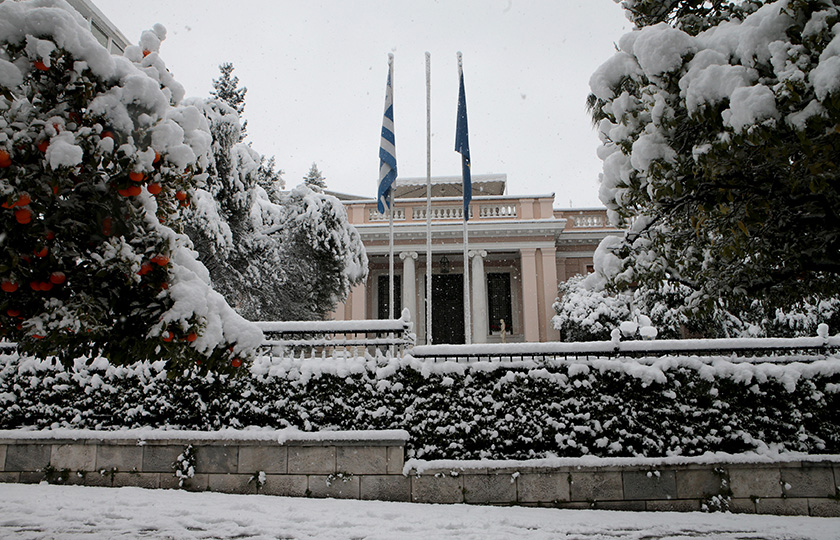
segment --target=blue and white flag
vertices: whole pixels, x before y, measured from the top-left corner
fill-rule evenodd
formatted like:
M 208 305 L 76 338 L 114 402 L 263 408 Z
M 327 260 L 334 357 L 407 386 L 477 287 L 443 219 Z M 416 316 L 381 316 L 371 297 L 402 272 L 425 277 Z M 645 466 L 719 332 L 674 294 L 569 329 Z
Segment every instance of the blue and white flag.
M 455 145 L 455 151 L 462 155 L 462 168 L 464 207 L 464 220 L 469 221 L 469 207 L 471 199 L 471 190 L 470 157 L 468 134 L 467 112 L 463 71 L 460 74 L 460 85 L 457 114 L 457 121 Z
M 392 187 L 397 177 L 397 169 L 395 143 L 393 109 L 393 91 L 392 87 L 393 69 L 392 56 L 389 62 L 389 69 L 386 92 L 385 106 L 381 136 L 380 157 L 380 169 L 377 199 L 379 213 L 385 214 L 385 206 L 390 206 L 389 201 Z

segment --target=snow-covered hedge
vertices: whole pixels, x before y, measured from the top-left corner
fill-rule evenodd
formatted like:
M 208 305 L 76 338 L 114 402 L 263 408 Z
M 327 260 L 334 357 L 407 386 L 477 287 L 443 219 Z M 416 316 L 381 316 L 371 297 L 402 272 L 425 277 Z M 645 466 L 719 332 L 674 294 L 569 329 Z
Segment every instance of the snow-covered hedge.
M 709 451 L 740 452 L 768 449 L 840 454 L 840 359 L 788 364 L 743 364 L 723 359 L 669 358 L 652 361 L 603 359 L 576 362 L 460 363 L 378 358 L 283 360 L 258 359 L 248 374 L 238 377 L 190 372 L 166 374 L 161 363 L 139 363 L 129 367 L 111 366 L 105 361 L 79 362 L 69 371 L 57 363 L 7 354 L 0 357 L 0 429 L 67 427 L 106 429 L 147 426 L 189 429 L 259 426 L 279 428 L 293 426 L 306 430 L 341 429 L 406 429 L 411 435 L 406 455 L 428 459 L 531 458 L 550 456 L 633 456 L 698 455 Z

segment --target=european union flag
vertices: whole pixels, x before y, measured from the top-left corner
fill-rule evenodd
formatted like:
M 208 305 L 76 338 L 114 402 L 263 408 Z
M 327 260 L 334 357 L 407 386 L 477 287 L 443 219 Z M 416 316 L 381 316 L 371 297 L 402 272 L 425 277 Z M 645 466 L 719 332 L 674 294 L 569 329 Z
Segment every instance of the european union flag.
M 460 74 L 460 85 L 458 105 L 455 150 L 462 155 L 462 170 L 463 184 L 464 206 L 464 219 L 468 221 L 469 217 L 469 206 L 471 198 L 470 150 L 469 152 L 468 127 L 464 80 L 463 71 Z
M 393 63 L 389 61 L 389 69 L 386 92 L 385 108 L 381 135 L 380 158 L 380 170 L 377 199 L 379 212 L 385 214 L 385 206 L 389 206 L 390 193 L 397 176 L 393 110 L 393 94 L 392 85 Z

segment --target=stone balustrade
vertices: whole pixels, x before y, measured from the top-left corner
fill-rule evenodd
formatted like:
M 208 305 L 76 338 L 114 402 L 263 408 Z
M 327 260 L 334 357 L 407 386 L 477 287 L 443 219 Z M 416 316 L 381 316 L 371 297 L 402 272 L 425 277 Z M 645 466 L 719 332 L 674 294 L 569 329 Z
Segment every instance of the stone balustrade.
M 368 209 L 368 220 L 371 222 L 389 221 L 389 217 L 390 209 L 386 208 L 385 213 L 380 213 L 376 207 Z M 406 218 L 405 209 L 397 207 L 394 210 L 394 221 L 404 221 Z
M 806 456 L 784 461 L 771 461 L 761 456 L 732 456 L 732 461 L 698 458 L 552 459 L 515 462 L 404 462 L 405 431 L 307 433 L 280 431 L 250 431 L 190 432 L 135 430 L 108 432 L 60 430 L 56 432 L 0 431 L 0 482 L 36 483 L 41 481 L 94 486 L 136 486 L 146 488 L 179 488 L 175 467 L 184 461 L 188 446 L 193 457 L 186 460 L 195 473 L 184 481 L 183 489 L 203 491 L 433 503 L 498 504 L 627 510 L 673 511 L 728 510 L 733 512 L 825 516 L 840 516 L 840 456 Z

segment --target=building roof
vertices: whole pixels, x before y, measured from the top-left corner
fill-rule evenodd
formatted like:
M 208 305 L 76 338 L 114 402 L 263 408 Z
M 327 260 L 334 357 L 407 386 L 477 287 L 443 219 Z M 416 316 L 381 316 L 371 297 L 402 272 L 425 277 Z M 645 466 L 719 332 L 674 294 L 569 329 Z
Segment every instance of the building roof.
M 506 188 L 507 174 L 476 174 L 471 177 L 472 192 L 473 196 L 490 195 L 504 195 Z M 432 190 L 432 198 L 463 196 L 462 176 L 440 176 L 431 178 Z M 394 198 L 426 198 L 427 177 L 411 178 L 397 177 Z

